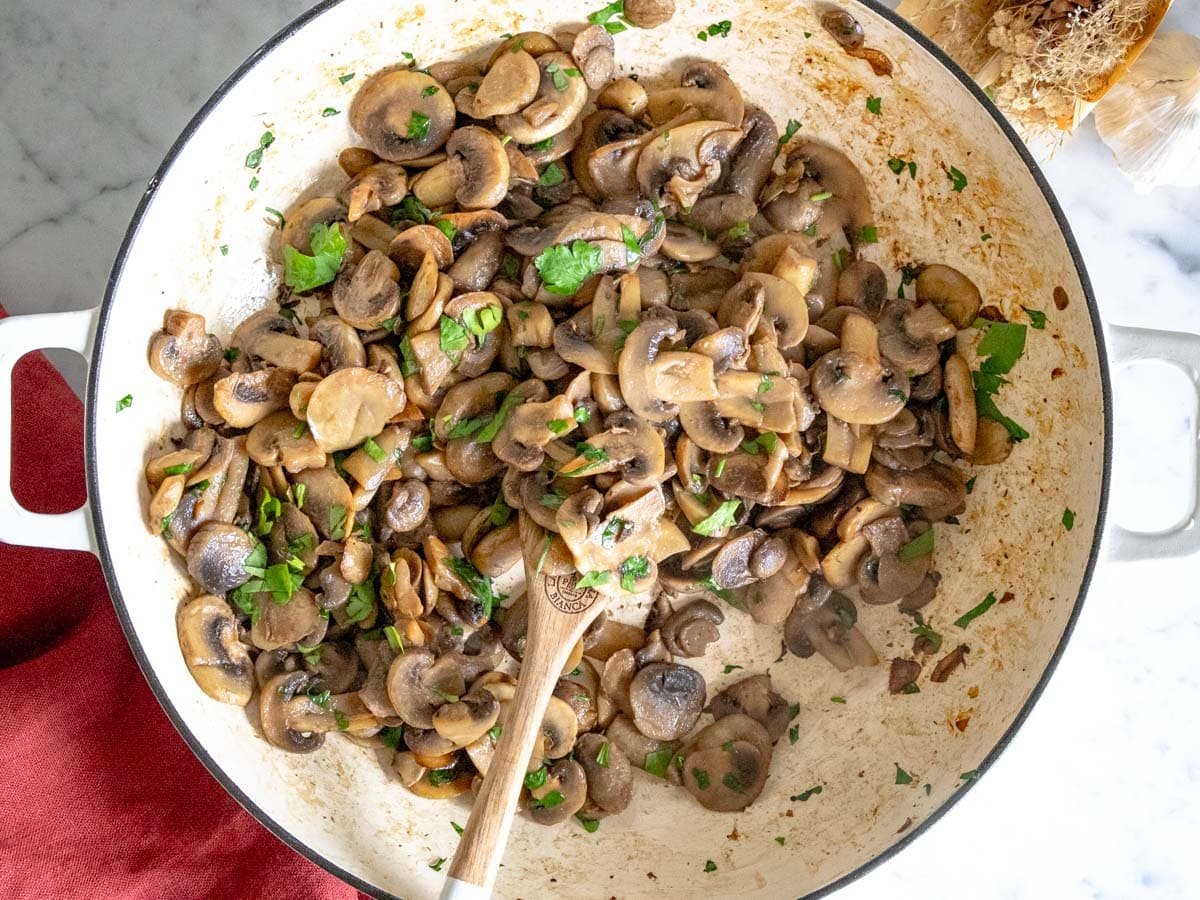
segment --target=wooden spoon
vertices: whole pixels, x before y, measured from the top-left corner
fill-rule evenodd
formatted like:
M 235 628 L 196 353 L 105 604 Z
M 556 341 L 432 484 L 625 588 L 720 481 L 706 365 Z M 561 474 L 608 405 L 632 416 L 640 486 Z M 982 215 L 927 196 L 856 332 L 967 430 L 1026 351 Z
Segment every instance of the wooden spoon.
M 442 900 L 472 900 L 490 897 L 497 869 L 505 847 L 528 764 L 555 684 L 575 645 L 605 606 L 605 598 L 589 588 L 576 588 L 579 574 L 549 575 L 540 566 L 550 545 L 549 535 L 522 511 L 519 515 L 519 529 L 527 588 L 528 628 L 517 686 L 499 741 L 451 865 L 441 896 Z

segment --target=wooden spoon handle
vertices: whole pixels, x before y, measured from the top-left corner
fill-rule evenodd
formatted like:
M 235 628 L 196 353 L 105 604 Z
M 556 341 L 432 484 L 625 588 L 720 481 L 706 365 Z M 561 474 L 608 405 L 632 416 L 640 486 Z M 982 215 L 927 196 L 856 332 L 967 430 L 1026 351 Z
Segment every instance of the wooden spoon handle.
M 529 620 L 524 652 L 517 687 L 494 754 L 456 852 L 442 896 L 443 900 L 489 897 L 509 833 L 526 772 L 553 689 L 578 639 L 603 606 L 594 592 L 574 592 L 580 608 L 547 598 L 547 577 L 536 569 L 544 534 L 522 513 L 520 522 L 527 581 Z

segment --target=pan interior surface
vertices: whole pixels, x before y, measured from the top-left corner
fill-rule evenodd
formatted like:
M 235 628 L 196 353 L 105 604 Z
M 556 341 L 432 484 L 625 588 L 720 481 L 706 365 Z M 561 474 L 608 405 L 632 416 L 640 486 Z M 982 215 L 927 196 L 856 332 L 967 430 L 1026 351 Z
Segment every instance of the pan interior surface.
M 663 28 L 616 35 L 618 69 L 642 73 L 648 85 L 670 82 L 690 59 L 710 58 L 726 66 L 748 101 L 845 151 L 868 179 L 880 241 L 862 252 L 889 272 L 893 292 L 903 264 L 941 261 L 964 271 L 1007 319 L 1028 322 L 1023 306 L 1048 315 L 1045 330 L 1033 330 L 999 405 L 1032 434 L 1001 466 L 980 468 L 959 525 L 937 525 L 935 563 L 944 580 L 924 615 L 946 638 L 941 655 L 962 643 L 970 648 L 965 667 L 915 695 L 887 694 L 887 660 L 912 654 L 912 621 L 892 607 L 860 606 L 860 626 L 885 663 L 843 674 L 817 659 L 780 658 L 780 632 L 728 610 L 720 642 L 694 663 L 713 693 L 751 672 L 770 671 L 776 690 L 801 706 L 798 741 L 780 741 L 762 798 L 740 815 L 706 813 L 681 789 L 639 771 L 632 806 L 589 835 L 573 822 L 550 830 L 518 817 L 496 887 L 500 896 L 678 896 L 684 891 L 768 897 L 805 895 L 854 872 L 914 832 L 965 785 L 960 775 L 978 768 L 1017 721 L 1059 647 L 1087 577 L 1101 516 L 1105 467 L 1105 381 L 1088 291 L 1054 209 L 1009 136 L 957 76 L 888 18 L 859 5 L 848 6 L 893 66 L 892 77 L 876 77 L 865 62 L 845 55 L 818 22 L 823 7 L 804 2 L 690 2 Z M 371 891 L 407 897 L 436 897 L 443 877 L 429 866 L 453 853 L 468 804 L 425 802 L 399 785 L 384 754 L 334 739 L 313 755 L 292 756 L 269 747 L 241 709 L 215 703 L 199 690 L 183 663 L 175 633 L 175 610 L 188 592 L 187 575 L 145 523 L 144 461 L 163 445 L 179 417 L 180 394 L 150 371 L 144 350 L 169 307 L 197 311 L 224 340 L 240 320 L 269 303 L 277 284 L 270 207 L 282 210 L 311 185 L 337 179 L 336 152 L 354 143 L 345 115 L 322 117 L 324 107 L 345 110 L 364 77 L 412 52 L 420 65 L 468 54 L 486 57 L 500 33 L 576 27 L 599 2 L 489 3 L 484 17 L 475 4 L 343 1 L 309 18 L 232 84 L 180 149 L 145 207 L 106 303 L 91 389 L 91 485 L 106 572 L 135 650 L 173 718 L 218 777 L 279 833 Z M 253 192 L 244 159 L 268 127 L 274 135 Z M 992 593 L 1000 602 L 964 629 L 951 623 Z M 734 24 L 728 37 L 698 41 L 697 31 L 726 18 Z M 128 392 L 137 402 L 118 418 L 103 413 Z M 967 176 L 966 188 L 956 192 L 951 167 Z M 868 97 L 881 98 L 881 115 L 867 110 Z M 1067 507 L 1075 513 L 1073 530 L 1061 524 Z M 889 160 L 917 163 L 895 174 Z M 633 621 L 639 611 L 631 606 L 615 614 Z

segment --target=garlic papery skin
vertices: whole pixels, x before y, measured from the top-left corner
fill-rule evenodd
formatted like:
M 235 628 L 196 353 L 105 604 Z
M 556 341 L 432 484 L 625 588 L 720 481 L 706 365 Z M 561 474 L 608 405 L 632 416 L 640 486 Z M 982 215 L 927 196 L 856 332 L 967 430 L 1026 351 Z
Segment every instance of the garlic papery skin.
M 1114 154 L 1117 163 L 1141 192 L 1165 185 L 1187 186 L 1200 184 L 1200 39 L 1181 30 L 1158 33 L 1121 81 L 1095 107 L 1096 124 L 1101 138 Z

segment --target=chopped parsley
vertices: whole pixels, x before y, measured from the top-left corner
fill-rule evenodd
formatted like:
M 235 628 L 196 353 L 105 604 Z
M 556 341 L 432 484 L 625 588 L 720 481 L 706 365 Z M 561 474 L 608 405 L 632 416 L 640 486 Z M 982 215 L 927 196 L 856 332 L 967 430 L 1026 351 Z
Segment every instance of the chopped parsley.
M 576 588 L 581 589 L 594 587 L 606 583 L 609 577 L 609 571 L 605 570 L 596 570 L 585 574 L 576 582 Z
M 591 413 L 587 407 L 583 406 L 574 408 L 573 415 L 574 420 L 579 424 L 585 424 L 590 421 Z
M 601 270 L 602 254 L 599 247 L 581 239 L 573 241 L 570 245 L 557 245 L 546 248 L 535 258 L 534 263 L 548 292 L 560 296 L 570 296 L 576 293 L 587 279 Z
M 321 112 L 322 117 L 330 117 L 338 115 L 340 111 L 338 109 L 331 107 L 325 107 Z
M 952 183 L 952 190 L 957 193 L 962 191 L 968 184 L 967 176 L 957 168 L 951 165 L 946 172 L 948 178 Z
M 1065 508 L 1061 519 L 1063 527 L 1068 531 L 1073 530 L 1075 519 L 1075 513 L 1069 508 Z
M 352 586 L 350 598 L 345 608 L 347 620 L 352 623 L 360 622 L 368 618 L 374 609 L 375 603 L 375 592 L 369 581 Z
M 446 858 L 439 858 L 429 865 L 429 868 L 436 872 L 440 872 L 442 868 L 446 861 Z
M 692 768 L 692 774 L 698 786 L 701 790 L 707 790 L 710 786 L 710 779 L 706 770 L 696 768 Z
M 646 754 L 643 763 L 643 767 L 646 772 L 661 778 L 665 778 L 673 755 L 672 747 L 665 747 Z
M 404 377 L 416 375 L 420 372 L 420 368 L 412 349 L 410 337 L 407 334 L 400 340 L 398 345 L 401 359 L 401 372 Z
M 552 187 L 563 183 L 566 179 L 565 173 L 562 167 L 556 162 L 551 161 L 545 168 L 539 177 L 538 182 L 539 186 L 546 187 Z
M 489 420 L 474 437 L 476 443 L 489 443 L 495 438 L 505 423 L 512 410 L 521 404 L 525 398 L 515 390 L 508 393 L 504 398 L 499 407 Z
M 598 765 L 607 768 L 609 767 L 610 749 L 610 742 L 606 740 L 603 743 L 595 758 Z
M 830 191 L 826 190 L 811 194 L 809 198 L 810 201 L 819 203 L 832 198 L 835 195 Z
M 330 282 L 335 278 L 342 264 L 348 245 L 341 225 L 337 223 L 328 226 L 323 223 L 315 223 L 311 231 L 311 241 L 312 255 L 303 254 L 290 245 L 284 245 L 285 283 L 298 293 L 305 293 Z
M 871 244 L 878 242 L 878 235 L 876 226 L 873 224 L 867 224 L 860 227 L 856 236 L 856 243 Z
M 586 817 L 581 813 L 576 813 L 576 817 L 580 822 L 582 826 L 587 833 L 595 833 L 598 829 L 600 824 L 598 819 L 590 818 Z
M 360 448 L 375 462 L 382 462 L 387 458 L 387 454 L 373 438 L 368 437 L 364 441 Z
M 393 749 L 398 749 L 402 735 L 402 727 L 397 727 L 389 726 L 383 728 L 379 733 L 380 740 L 387 746 Z
M 444 314 L 439 319 L 439 345 L 442 352 L 452 358 L 457 354 L 466 349 L 470 343 L 470 338 L 466 328 L 454 319 Z
M 502 493 L 498 493 L 494 502 L 489 511 L 488 522 L 495 527 L 501 527 L 505 525 L 510 521 L 513 511 L 505 501 Z
M 900 158 L 894 157 L 888 160 L 888 168 L 895 174 L 899 175 L 907 168 L 911 179 L 915 180 L 917 168 L 916 161 L 906 161 Z
M 352 72 L 339 76 L 338 81 L 343 85 L 347 83 L 355 78 L 356 74 L 355 72 Z
M 907 785 L 913 782 L 912 776 L 897 764 L 895 764 L 895 785 Z
M 915 612 L 914 617 L 915 626 L 910 631 L 910 633 L 927 641 L 932 652 L 936 653 L 941 648 L 943 640 L 943 636 L 924 620 L 920 612 Z
M 258 145 L 248 153 L 245 159 L 245 167 L 252 169 L 257 169 L 262 165 L 263 152 L 274 143 L 275 137 L 271 131 L 267 130 L 261 135 Z
M 649 573 L 649 562 L 645 556 L 637 555 L 627 558 L 618 566 L 621 588 L 627 592 L 632 592 L 637 581 L 646 577 Z
M 799 725 L 794 725 L 790 727 L 788 732 L 790 744 L 794 745 L 799 741 Z
M 116 411 L 118 413 L 131 407 L 133 403 L 133 398 L 132 394 L 127 394 L 116 402 Z
M 430 85 L 423 89 L 422 96 L 432 96 L 437 93 L 438 93 L 439 89 L 436 85 Z
M 954 621 L 954 625 L 960 628 L 964 628 L 972 621 L 985 613 L 997 602 L 997 597 L 990 591 L 986 598 L 977 605 Z
M 531 772 L 527 773 L 524 779 L 524 786 L 530 790 L 534 790 L 543 787 L 546 783 L 548 779 L 548 770 L 544 765 Z
M 710 537 L 718 532 L 727 530 L 736 524 L 736 516 L 741 500 L 733 499 L 721 503 L 713 513 L 692 527 L 692 531 L 703 536 Z
M 717 461 L 714 471 L 713 478 L 719 478 L 722 476 L 725 469 L 727 460 L 723 457 Z
M 494 611 L 505 599 L 505 595 L 496 592 L 491 579 L 481 573 L 468 559 L 456 557 L 449 557 L 447 561 L 449 567 L 466 585 L 476 600 L 481 604 L 485 618 L 490 619 Z
M 968 783 L 977 780 L 982 773 L 977 768 L 960 774 L 959 779 Z
M 233 363 L 239 358 L 241 351 L 236 347 L 230 347 L 225 349 L 223 354 L 224 358 L 227 362 Z
M 1031 320 L 1031 327 L 1037 330 L 1044 330 L 1047 321 L 1047 317 L 1044 312 L 1026 307 L 1022 307 Z
M 841 696 L 831 696 L 830 701 L 834 703 L 843 704 L 843 706 L 847 702 L 845 698 Z
M 181 464 L 164 467 L 164 474 L 168 476 L 181 475 L 189 473 L 193 468 L 193 463 L 184 463 Z
M 710 859 L 705 862 L 704 870 L 707 874 L 713 872 L 717 870 L 717 866 L 715 862 Z
M 984 358 L 978 370 L 972 373 L 977 410 L 980 416 L 997 421 L 1005 427 L 1014 441 L 1026 440 L 1030 435 L 1026 430 L 999 410 L 994 402 L 994 396 L 1007 381 L 1003 376 L 1009 373 L 1023 352 L 1027 333 L 1027 326 L 1023 324 L 976 320 L 976 326 L 987 329 L 977 348 L 978 355 Z
M 718 37 L 727 38 L 731 32 L 732 26 L 731 20 L 723 20 L 709 25 L 706 30 L 700 31 L 697 36 L 701 41 L 706 41 L 711 37 Z
M 869 112 L 875 115 L 881 115 L 881 105 L 882 101 L 880 97 L 873 96 L 869 96 L 866 101 L 866 107 Z
M 389 218 L 392 224 L 403 221 L 410 221 L 420 224 L 426 224 L 433 219 L 435 214 L 416 197 L 410 194 L 396 207 L 389 213 Z
M 339 504 L 335 504 L 330 507 L 328 515 L 329 520 L 328 525 L 331 540 L 337 541 L 345 539 L 347 531 L 347 511 L 345 507 Z
M 450 822 L 451 826 L 457 834 L 461 836 L 464 830 L 463 826 L 452 820 Z
M 731 603 L 733 602 L 733 595 L 730 590 L 719 587 L 710 576 L 700 580 L 698 583 L 700 587 L 721 599 Z
M 383 628 L 383 632 L 391 649 L 395 652 L 403 655 L 405 651 L 403 641 L 400 635 L 394 626 L 388 625 Z
M 722 782 L 727 788 L 736 793 L 744 793 L 746 785 L 742 781 L 736 772 L 731 771 L 723 775 Z
M 454 239 L 457 233 L 457 228 L 452 222 L 444 218 L 439 218 L 432 222 L 433 226 L 443 233 L 446 238 L 451 241 Z
M 821 794 L 823 790 L 822 786 L 818 785 L 790 797 L 791 802 L 806 802 L 813 796 Z
M 752 455 L 756 455 L 761 452 L 768 453 L 774 452 L 778 438 L 776 434 L 772 432 L 764 432 L 755 439 L 751 441 L 743 441 L 740 446 L 743 451 Z M 720 477 L 720 472 L 718 472 L 715 477 Z
M 503 320 L 503 311 L 498 304 L 490 303 L 477 308 L 467 308 L 462 315 L 463 322 L 469 332 L 482 342 L 488 334 L 496 330 Z
M 428 134 L 430 120 L 429 116 L 425 115 L 414 110 L 411 113 L 406 132 L 407 137 L 411 140 L 423 140 Z
M 789 119 L 783 135 L 779 139 L 778 145 L 781 150 L 794 137 L 801 127 L 801 123 L 797 120 L 793 119 Z
M 932 554 L 934 547 L 934 534 L 931 527 L 899 548 L 897 555 L 902 562 L 909 562 Z
M 751 230 L 750 223 L 744 221 L 736 224 L 729 229 L 725 234 L 724 238 L 730 241 L 737 240 L 748 235 Z

